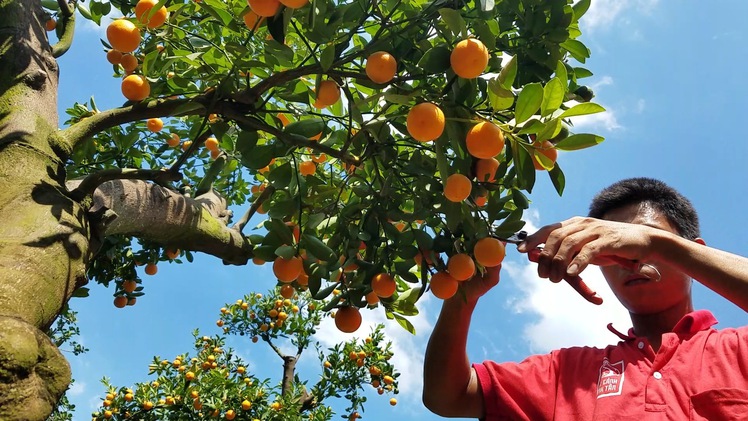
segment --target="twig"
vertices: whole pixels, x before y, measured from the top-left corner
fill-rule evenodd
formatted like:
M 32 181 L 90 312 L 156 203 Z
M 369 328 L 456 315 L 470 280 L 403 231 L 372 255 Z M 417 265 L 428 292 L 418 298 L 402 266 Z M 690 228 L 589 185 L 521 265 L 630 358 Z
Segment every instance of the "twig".
M 172 99 L 159 99 L 144 103 L 139 103 L 128 106 L 112 109 L 87 117 L 59 132 L 59 135 L 65 138 L 73 149 L 79 143 L 104 130 L 127 123 L 149 118 L 176 115 L 205 114 L 206 104 L 210 97 L 204 94 L 192 98 Z
M 318 152 L 324 153 L 352 165 L 357 166 L 361 164 L 361 158 L 348 154 L 344 152 L 297 135 L 291 135 L 261 121 L 242 114 L 230 104 L 219 104 L 220 113 L 228 118 L 251 128 L 269 133 L 281 141 L 287 144 L 299 147 L 306 147 Z
M 236 230 L 241 234 L 244 228 L 251 218 L 268 198 L 271 196 L 275 189 L 272 185 L 268 185 L 253 203 L 247 211 L 242 217 L 232 228 Z

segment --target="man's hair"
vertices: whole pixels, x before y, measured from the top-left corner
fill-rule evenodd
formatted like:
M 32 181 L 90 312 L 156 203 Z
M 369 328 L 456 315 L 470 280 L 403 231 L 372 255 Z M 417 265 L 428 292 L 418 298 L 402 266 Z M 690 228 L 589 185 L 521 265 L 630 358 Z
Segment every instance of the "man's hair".
M 680 236 L 692 240 L 700 236 L 699 222 L 697 213 L 689 200 L 673 188 L 661 181 L 654 179 L 641 177 L 621 180 L 602 190 L 592 200 L 589 210 L 589 216 L 595 218 L 601 218 L 611 210 L 618 209 L 631 204 L 648 203 L 665 216 L 671 224 L 675 226 Z

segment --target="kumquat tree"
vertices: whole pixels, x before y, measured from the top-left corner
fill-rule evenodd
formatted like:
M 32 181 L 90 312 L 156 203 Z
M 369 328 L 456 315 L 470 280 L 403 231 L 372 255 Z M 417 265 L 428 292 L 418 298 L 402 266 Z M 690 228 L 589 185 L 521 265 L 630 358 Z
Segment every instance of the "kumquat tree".
M 101 402 L 101 409 L 93 414 L 93 420 L 172 420 L 197 419 L 201 416 L 231 420 L 332 420 L 335 413 L 327 401 L 340 396 L 349 402 L 343 417 L 351 421 L 360 418 L 366 398 L 363 393 L 366 387 L 375 389 L 380 395 L 397 393 L 397 373 L 390 361 L 393 353 L 379 325 L 363 340 L 350 340 L 318 353 L 322 373 L 316 384 L 307 388 L 297 375 L 295 367 L 303 351 L 314 345 L 319 350 L 319 344 L 314 342 L 313 336 L 323 317 L 332 314 L 316 305 L 325 301 L 314 300 L 309 292 L 297 293 L 293 286 L 286 284 L 265 295 L 259 293 L 247 296 L 221 308 L 217 324 L 225 333 L 245 336 L 254 343 L 261 341 L 271 347 L 282 361 L 282 381 L 276 385 L 251 373 L 248 364 L 225 347 L 225 336 L 201 336 L 195 331 L 195 353 L 178 355 L 172 361 L 155 357 L 148 370 L 156 377 L 153 381 L 139 384 L 134 389 L 114 386 L 105 380 L 106 391 Z M 362 319 L 353 317 L 341 323 L 336 311 L 335 317 L 339 327 L 355 329 Z M 394 406 L 398 400 L 392 396 L 388 402 Z M 343 307 L 337 312 L 343 312 L 353 307 Z M 338 289 L 331 296 L 342 294 Z
M 560 195 L 566 186 L 557 151 L 573 151 L 601 143 L 600 135 L 574 132 L 572 117 L 604 111 L 581 80 L 593 74 L 582 66 L 591 52 L 579 39 L 579 19 L 589 7 L 589 0 L 227 0 L 56 0 L 0 0 L 0 291 L 0 419 L 45 420 L 53 410 L 72 379 L 69 365 L 47 333 L 72 296 L 86 296 L 92 282 L 112 288 L 115 307 L 133 305 L 146 291 L 135 269 L 140 264 L 152 276 L 166 262 L 189 264 L 197 251 L 213 256 L 228 265 L 271 262 L 276 278 L 267 282 L 295 289 L 300 313 L 267 306 L 276 299 L 248 295 L 220 316 L 228 333 L 243 333 L 273 344 L 274 334 L 296 339 L 300 350 L 307 347 L 318 316 L 333 311 L 337 328 L 347 333 L 358 329 L 362 311 L 380 311 L 412 333 L 417 300 L 428 292 L 445 299 L 476 272 L 501 263 L 505 248 L 498 238 L 519 230 L 538 174 L 545 174 Z M 233 419 L 270 419 L 268 415 L 327 417 L 321 398 L 346 390 L 355 416 L 362 404 L 346 379 L 354 369 L 371 370 L 375 360 L 385 388 L 395 372 L 386 362 L 386 340 L 375 330 L 371 343 L 347 343 L 325 355 L 332 371 L 308 389 L 284 380 L 280 391 L 238 369 L 244 364 L 222 346 L 222 337 L 195 338 L 196 352 L 153 363 L 159 384 L 129 390 L 112 386 L 99 417 L 145 416 L 145 402 L 152 402 L 155 419 L 191 419 L 169 409 L 176 406 Z M 64 122 L 57 113 L 58 61 L 71 46 L 77 21 L 85 18 L 107 28 L 100 59 L 111 62 L 114 77 L 121 79 L 122 107 L 99 111 L 94 100 L 69 106 Z M 353 351 L 367 356 L 347 361 L 339 355 Z M 262 220 L 258 226 L 247 227 L 251 218 Z

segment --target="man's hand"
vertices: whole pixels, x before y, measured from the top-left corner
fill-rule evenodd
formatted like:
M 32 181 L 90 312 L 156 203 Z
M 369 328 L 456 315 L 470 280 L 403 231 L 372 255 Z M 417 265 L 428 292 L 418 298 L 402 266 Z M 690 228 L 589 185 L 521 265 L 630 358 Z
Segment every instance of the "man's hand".
M 500 278 L 499 274 L 501 265 L 486 269 L 484 274 L 477 273 L 472 278 L 464 282 L 460 282 L 460 291 L 463 293 L 458 292 L 453 299 L 465 300 L 469 302 L 476 302 L 476 301 L 499 283 Z
M 579 217 L 575 217 L 565 221 L 543 227 L 535 233 L 527 237 L 525 241 L 518 246 L 518 251 L 527 253 L 544 243 L 543 249 L 538 256 L 538 275 L 543 278 L 547 278 L 554 282 L 558 282 L 565 278 L 578 276 L 589 264 L 603 266 L 617 264 L 632 268 L 639 267 L 638 261 L 649 259 L 650 236 L 646 233 L 654 228 L 643 225 Z

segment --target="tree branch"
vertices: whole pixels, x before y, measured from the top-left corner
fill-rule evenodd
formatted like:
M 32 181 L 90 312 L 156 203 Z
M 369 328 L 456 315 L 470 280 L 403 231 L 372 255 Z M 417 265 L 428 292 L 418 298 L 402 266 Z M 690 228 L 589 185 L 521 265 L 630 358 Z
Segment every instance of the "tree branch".
M 148 180 L 153 181 L 160 185 L 164 185 L 168 182 L 181 180 L 182 176 L 179 172 L 163 169 L 151 170 L 153 169 L 133 169 L 127 168 L 123 169 L 117 168 L 112 169 L 107 169 L 92 173 L 86 176 L 77 187 L 68 194 L 74 200 L 79 202 L 88 196 L 92 195 L 97 188 L 105 182 L 120 179 L 129 179 Z
M 251 218 L 268 198 L 271 196 L 275 189 L 272 185 L 268 185 L 253 203 L 247 211 L 242 217 L 232 228 L 236 230 L 241 234 L 244 228 Z
M 256 119 L 251 118 L 243 114 L 230 104 L 226 103 L 222 103 L 217 106 L 221 114 L 230 119 L 257 130 L 266 132 L 274 136 L 286 144 L 299 147 L 306 147 L 321 153 L 325 153 L 330 156 L 338 159 L 350 165 L 357 166 L 361 164 L 361 159 L 357 157 L 312 140 L 296 135 L 292 135 Z
M 65 4 L 64 0 L 58 0 L 62 10 L 62 17 L 61 24 L 63 27 L 62 33 L 59 38 L 58 42 L 52 47 L 52 54 L 54 58 L 59 58 L 68 51 L 72 44 L 74 32 L 75 32 L 75 14 L 70 9 L 69 5 Z
M 61 131 L 60 133 L 70 144 L 74 149 L 77 144 L 106 129 L 130 122 L 156 117 L 198 114 L 204 114 L 209 97 L 213 93 L 208 93 L 191 98 L 173 99 L 159 99 L 144 103 L 137 103 L 132 105 L 109 110 L 95 114 L 80 121 Z
M 64 17 L 69 17 L 74 15 L 75 7 L 76 6 L 72 3 L 67 3 L 66 0 L 57 0 L 58 5 Z
M 230 216 L 226 201 L 213 191 L 195 198 L 191 198 L 158 185 L 140 180 L 117 179 L 105 182 L 98 187 L 93 195 L 93 203 L 88 214 L 106 214 L 106 218 L 92 219 L 92 233 L 100 238 L 112 235 L 125 235 L 138 237 L 168 247 L 202 252 L 222 259 L 225 264 L 245 265 L 253 257 L 251 244 L 241 233 L 227 226 Z M 75 189 L 80 181 L 74 180 L 67 183 L 68 189 Z
M 312 64 L 293 68 L 273 74 L 267 78 L 261 81 L 255 86 L 235 95 L 233 98 L 238 103 L 250 105 L 254 105 L 263 94 L 272 88 L 281 84 L 298 78 L 308 74 L 314 74 L 323 72 L 319 64 Z

